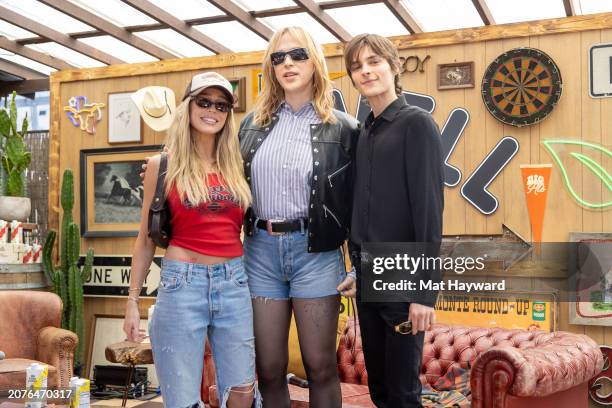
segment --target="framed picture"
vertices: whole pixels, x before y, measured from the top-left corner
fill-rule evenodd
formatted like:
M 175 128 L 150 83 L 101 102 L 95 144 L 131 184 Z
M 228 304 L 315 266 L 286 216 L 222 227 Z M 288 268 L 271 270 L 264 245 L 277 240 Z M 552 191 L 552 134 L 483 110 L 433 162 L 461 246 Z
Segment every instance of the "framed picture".
M 162 145 L 149 145 L 145 146 L 119 147 L 81 150 L 80 157 L 80 199 L 81 233 L 82 237 L 114 237 L 137 236 L 140 222 L 140 213 L 144 196 L 143 183 L 140 174 L 145 157 L 154 155 L 161 150 Z
M 460 62 L 460 63 L 438 64 L 438 90 L 466 88 L 470 88 L 474 87 L 474 62 Z
M 570 242 L 576 245 L 570 247 L 571 252 L 570 257 L 573 267 L 570 273 L 569 302 L 569 316 L 571 324 L 606 326 L 612 326 L 612 233 L 570 233 Z
M 246 77 L 240 77 L 238 78 L 232 78 L 228 79 L 232 85 L 236 101 L 234 105 L 234 112 L 246 112 Z
M 108 144 L 123 143 L 138 143 L 142 142 L 141 123 L 141 117 L 138 109 L 131 98 L 132 92 L 124 92 L 120 93 L 110 93 L 108 96 L 108 114 L 109 118 L 108 131 Z
M 94 369 L 95 365 L 113 365 L 122 366 L 118 363 L 112 363 L 107 360 L 105 356 L 105 350 L 107 346 L 125 340 L 126 336 L 123 330 L 124 315 L 117 315 L 95 314 L 91 323 L 91 332 L 89 344 L 88 364 L 86 374 L 88 378 L 93 379 Z M 149 364 L 145 365 L 139 365 L 147 368 L 148 381 L 150 381 L 152 387 L 159 385 L 154 364 Z M 146 329 L 148 334 L 148 319 L 141 319 L 140 324 L 140 329 Z M 143 342 L 148 342 L 150 338 L 146 338 Z

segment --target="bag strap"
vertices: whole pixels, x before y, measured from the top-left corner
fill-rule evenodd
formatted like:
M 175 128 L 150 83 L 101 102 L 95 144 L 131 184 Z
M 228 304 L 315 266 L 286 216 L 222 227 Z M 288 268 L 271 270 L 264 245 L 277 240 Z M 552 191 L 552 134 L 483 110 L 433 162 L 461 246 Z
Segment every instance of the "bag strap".
M 167 152 L 162 152 L 160 156 L 160 160 L 158 176 L 155 193 L 150 209 L 154 211 L 159 211 L 163 210 L 165 206 L 164 187 L 164 183 L 165 177 L 167 170 Z

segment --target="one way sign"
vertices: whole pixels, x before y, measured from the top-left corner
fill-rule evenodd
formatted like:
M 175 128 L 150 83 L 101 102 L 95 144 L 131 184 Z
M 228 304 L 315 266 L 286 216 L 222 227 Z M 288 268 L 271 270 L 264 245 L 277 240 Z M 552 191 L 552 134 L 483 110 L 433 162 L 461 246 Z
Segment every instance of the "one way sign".
M 128 255 L 127 256 L 117 255 L 115 256 L 95 256 L 91 276 L 89 280 L 83 283 L 84 296 L 93 297 L 120 297 L 127 296 L 130 282 L 132 257 Z M 161 264 L 162 256 L 155 256 L 144 282 L 140 297 L 156 297 L 160 280 Z M 84 263 L 84 256 L 80 260 L 80 266 Z

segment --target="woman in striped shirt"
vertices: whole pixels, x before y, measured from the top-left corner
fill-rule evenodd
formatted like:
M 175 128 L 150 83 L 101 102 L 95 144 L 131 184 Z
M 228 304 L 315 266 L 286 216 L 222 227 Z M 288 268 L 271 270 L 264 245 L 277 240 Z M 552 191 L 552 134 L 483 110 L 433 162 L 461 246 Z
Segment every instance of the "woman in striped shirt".
M 341 395 L 336 366 L 336 339 L 340 294 L 354 294 L 354 277 L 346 274 L 340 247 L 347 236 L 350 214 L 351 184 L 351 157 L 358 133 L 358 124 L 355 119 L 334 109 L 332 87 L 322 51 L 307 32 L 298 27 L 289 27 L 276 32 L 267 47 L 263 64 L 263 88 L 254 110 L 242 121 L 240 129 L 241 148 L 247 181 L 251 187 L 253 203 L 245 218 L 244 256 L 253 303 L 257 370 L 260 390 L 266 407 L 289 408 L 290 402 L 286 378 L 288 358 L 288 336 L 292 311 L 295 317 L 303 360 L 309 383 L 311 407 L 341 407 Z

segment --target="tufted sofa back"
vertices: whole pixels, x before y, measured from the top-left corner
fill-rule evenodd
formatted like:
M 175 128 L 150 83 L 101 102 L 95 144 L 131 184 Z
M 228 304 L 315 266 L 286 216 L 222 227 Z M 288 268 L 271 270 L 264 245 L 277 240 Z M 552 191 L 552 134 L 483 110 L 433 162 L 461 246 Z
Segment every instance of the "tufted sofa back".
M 557 332 L 514 330 L 499 328 L 487 328 L 452 326 L 437 324 L 425 334 L 421 375 L 422 383 L 434 384 L 439 377 L 444 375 L 451 367 L 456 366 L 468 369 L 479 355 L 493 347 L 510 347 L 518 349 L 532 348 L 541 345 L 561 342 L 567 333 Z M 367 384 L 367 375 L 363 355 L 359 322 L 349 318 L 341 336 L 337 352 L 338 370 L 342 382 L 361 384 Z M 355 323 L 357 336 L 355 338 Z M 354 344 L 354 352 L 351 351 Z

